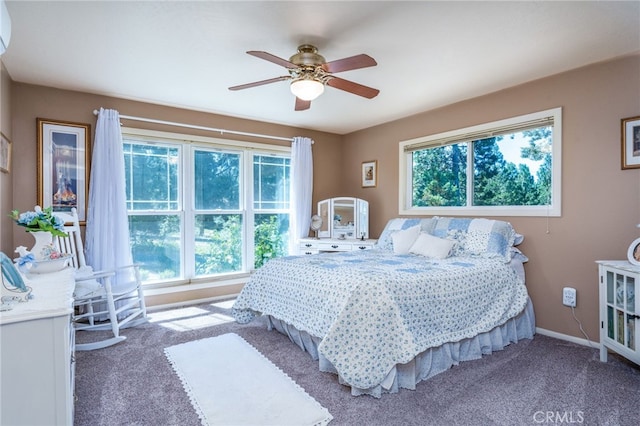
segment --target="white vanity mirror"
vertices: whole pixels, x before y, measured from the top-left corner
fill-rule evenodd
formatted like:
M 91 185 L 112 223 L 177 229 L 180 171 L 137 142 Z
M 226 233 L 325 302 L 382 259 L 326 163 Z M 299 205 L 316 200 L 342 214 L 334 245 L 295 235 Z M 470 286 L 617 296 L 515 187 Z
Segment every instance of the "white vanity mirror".
M 369 235 L 369 213 L 368 202 L 359 198 L 347 197 L 338 197 L 336 198 L 326 199 L 318 202 L 318 214 L 322 219 L 322 226 L 318 232 L 318 238 L 351 239 L 368 239 Z

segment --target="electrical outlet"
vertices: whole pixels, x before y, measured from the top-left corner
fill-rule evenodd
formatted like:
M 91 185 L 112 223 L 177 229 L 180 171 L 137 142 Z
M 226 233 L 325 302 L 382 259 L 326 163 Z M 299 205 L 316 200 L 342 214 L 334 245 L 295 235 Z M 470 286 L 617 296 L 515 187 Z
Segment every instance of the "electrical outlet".
M 565 306 L 574 307 L 576 306 L 576 289 L 570 287 L 567 287 L 563 288 L 563 303 Z

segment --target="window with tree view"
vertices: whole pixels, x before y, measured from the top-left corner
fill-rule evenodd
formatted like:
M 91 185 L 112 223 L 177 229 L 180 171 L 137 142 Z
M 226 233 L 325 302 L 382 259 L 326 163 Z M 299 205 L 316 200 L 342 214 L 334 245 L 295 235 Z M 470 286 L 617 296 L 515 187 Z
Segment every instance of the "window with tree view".
M 124 143 L 127 195 L 131 243 L 134 261 L 140 264 L 144 282 L 187 281 L 249 272 L 253 268 L 257 268 L 270 258 L 288 254 L 289 202 L 289 181 L 290 161 L 288 149 L 270 151 L 267 146 L 261 151 L 254 145 L 214 146 L 182 140 L 156 139 L 124 134 Z
M 401 177 L 402 191 L 406 198 L 400 208 L 405 207 L 404 214 L 456 214 L 515 215 L 560 215 L 560 110 L 558 109 L 447 133 L 401 143 L 401 169 L 406 175 Z

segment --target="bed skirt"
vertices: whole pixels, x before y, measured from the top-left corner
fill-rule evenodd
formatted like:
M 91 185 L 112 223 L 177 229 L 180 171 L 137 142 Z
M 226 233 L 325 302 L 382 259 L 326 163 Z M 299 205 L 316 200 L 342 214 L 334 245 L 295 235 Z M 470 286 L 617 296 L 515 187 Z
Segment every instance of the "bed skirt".
M 419 354 L 410 362 L 403 364 L 396 364 L 381 383 L 373 388 L 363 389 L 354 387 L 347 383 L 338 375 L 338 379 L 341 384 L 351 387 L 351 393 L 355 396 L 368 394 L 378 398 L 384 393 L 397 393 L 400 388 L 415 390 L 416 384 L 445 371 L 460 362 L 474 360 L 490 354 L 494 351 L 501 350 L 511 343 L 516 343 L 520 340 L 533 338 L 535 331 L 535 319 L 532 302 L 529 298 L 526 308 L 518 315 L 500 326 L 471 338 L 464 339 L 458 342 L 446 343 L 438 347 L 430 348 Z M 318 349 L 321 339 L 273 317 L 268 316 L 268 330 L 274 329 L 285 335 L 302 349 L 310 354 L 314 360 L 318 360 L 320 371 L 338 374 L 336 370 L 328 360 L 318 353 Z

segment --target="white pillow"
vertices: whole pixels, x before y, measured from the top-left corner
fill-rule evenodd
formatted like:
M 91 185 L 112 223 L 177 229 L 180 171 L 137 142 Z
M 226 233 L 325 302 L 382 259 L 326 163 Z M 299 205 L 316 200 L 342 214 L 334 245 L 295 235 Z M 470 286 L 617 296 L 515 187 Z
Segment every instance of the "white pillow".
M 421 228 L 420 224 L 415 226 L 411 227 L 404 230 L 394 232 L 391 236 L 393 243 L 393 250 L 395 254 L 408 254 L 410 249 L 418 237 L 420 233 Z
M 421 233 L 410 248 L 409 252 L 421 255 L 426 257 L 443 259 L 448 257 L 451 250 L 455 243 L 453 240 L 448 240 L 436 237 L 427 233 Z

